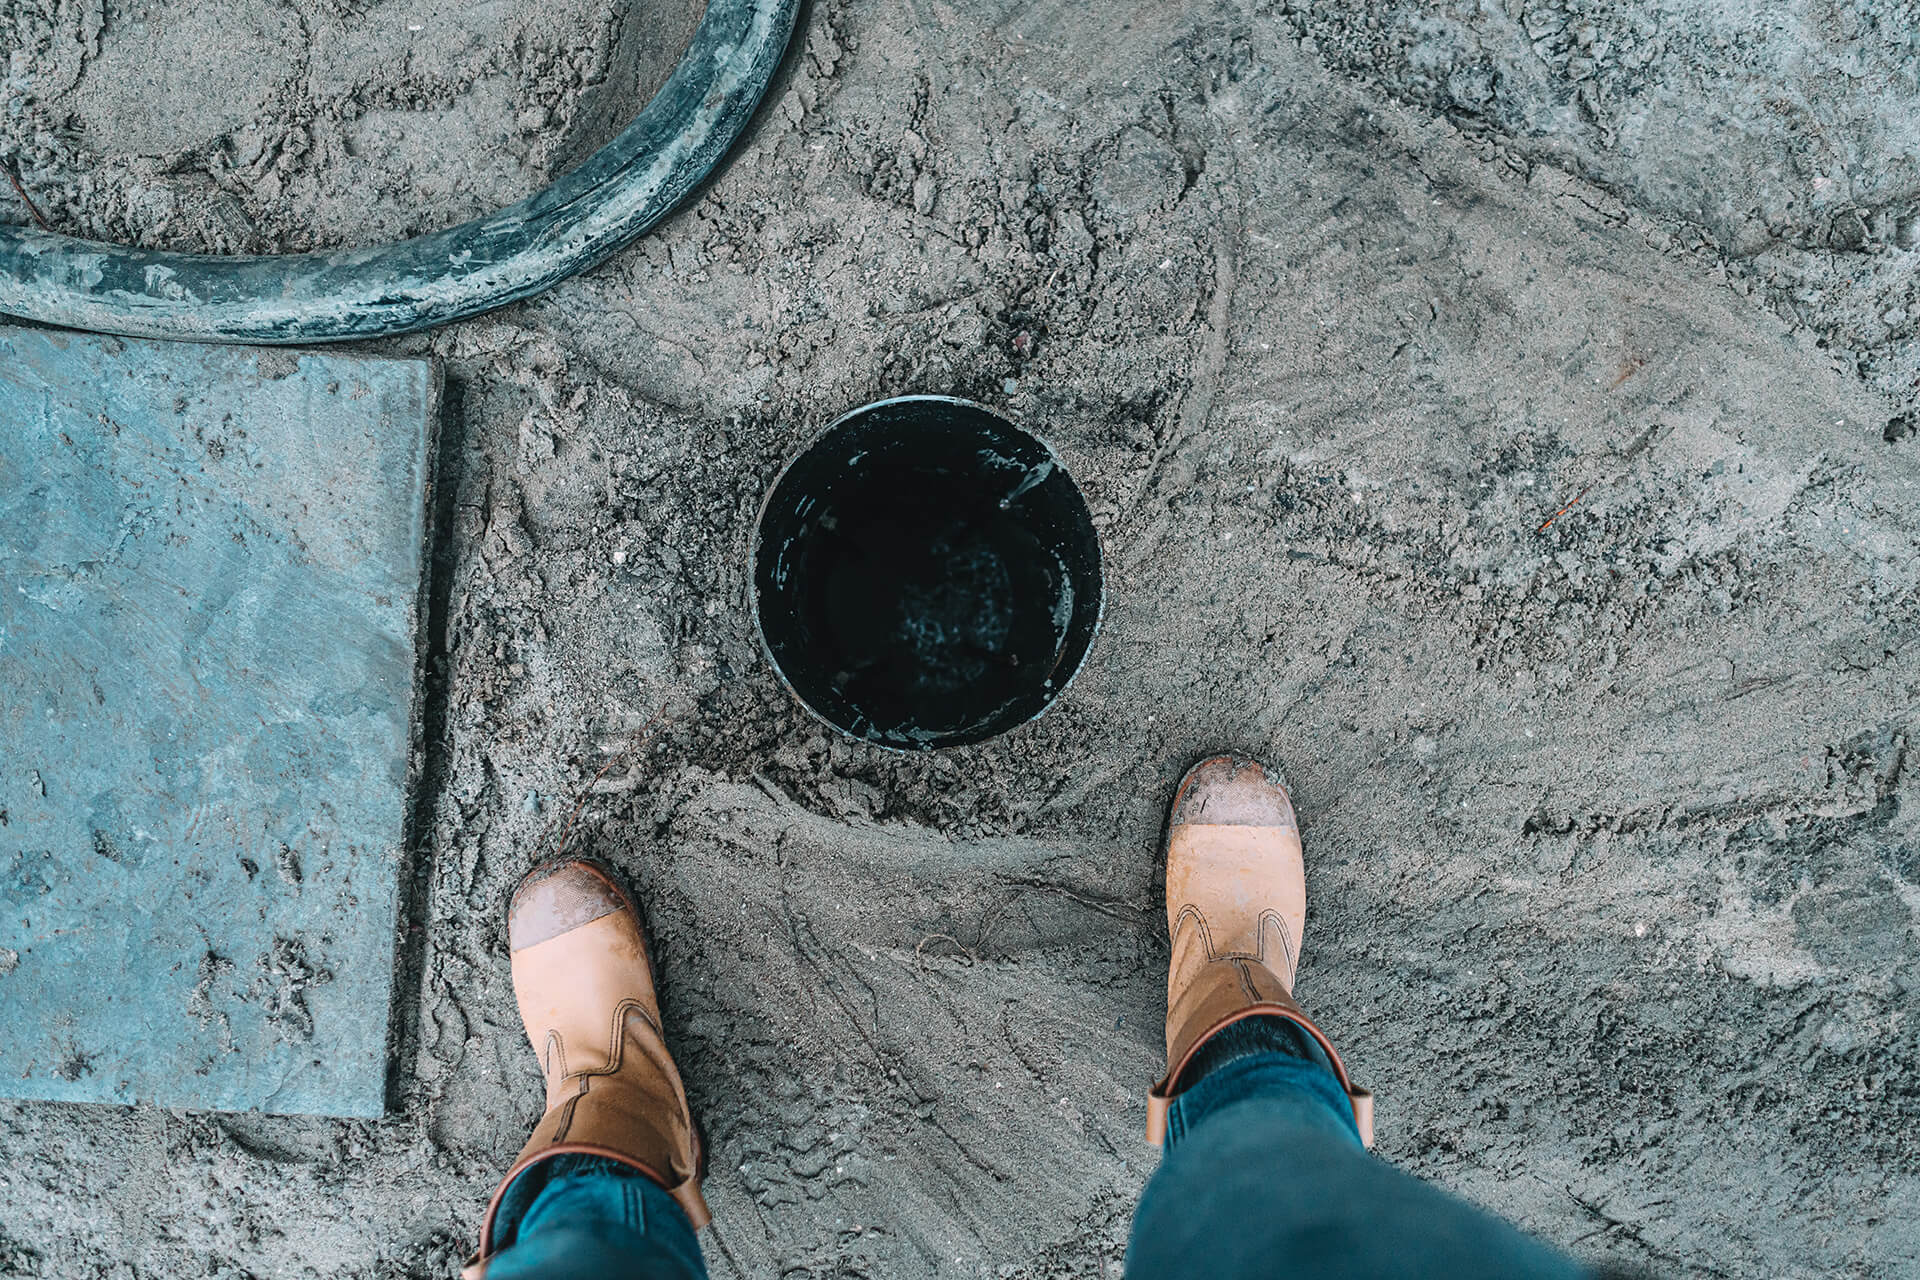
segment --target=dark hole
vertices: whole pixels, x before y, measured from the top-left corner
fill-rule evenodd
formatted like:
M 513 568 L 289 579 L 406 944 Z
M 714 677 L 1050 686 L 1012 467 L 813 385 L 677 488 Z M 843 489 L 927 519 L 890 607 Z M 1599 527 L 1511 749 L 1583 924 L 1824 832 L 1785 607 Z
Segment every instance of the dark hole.
M 757 541 L 755 575 L 759 618 L 769 654 L 801 699 L 821 717 L 856 737 L 892 747 L 922 749 L 979 741 L 1038 715 L 1057 696 L 1085 657 L 1100 615 L 1101 584 L 1098 542 L 1084 500 L 1048 446 L 983 407 L 937 397 L 912 397 L 867 407 L 841 420 L 794 462 L 770 494 Z

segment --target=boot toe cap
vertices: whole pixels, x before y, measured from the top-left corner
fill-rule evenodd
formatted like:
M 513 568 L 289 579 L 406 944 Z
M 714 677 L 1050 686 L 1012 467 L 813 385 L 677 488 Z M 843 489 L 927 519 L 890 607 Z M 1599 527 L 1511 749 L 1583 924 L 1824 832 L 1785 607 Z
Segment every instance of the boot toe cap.
M 631 910 L 630 901 L 609 873 L 584 860 L 568 859 L 537 868 L 526 877 L 515 891 L 508 913 L 509 948 L 519 951 L 558 936 L 620 910 Z
M 1231 754 L 1221 754 L 1199 762 L 1188 772 L 1179 789 L 1171 818 L 1171 826 L 1195 824 L 1297 828 L 1297 819 L 1284 784 L 1277 772 L 1250 758 Z

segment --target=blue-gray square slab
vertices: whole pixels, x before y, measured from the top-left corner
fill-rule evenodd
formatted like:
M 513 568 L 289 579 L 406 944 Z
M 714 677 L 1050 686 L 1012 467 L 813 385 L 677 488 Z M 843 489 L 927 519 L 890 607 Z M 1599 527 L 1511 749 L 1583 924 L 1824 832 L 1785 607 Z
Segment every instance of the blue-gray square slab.
M 137 341 L 0 327 L 0 1096 L 369 1117 L 382 1112 L 417 683 L 415 656 L 441 376 L 433 361 Z

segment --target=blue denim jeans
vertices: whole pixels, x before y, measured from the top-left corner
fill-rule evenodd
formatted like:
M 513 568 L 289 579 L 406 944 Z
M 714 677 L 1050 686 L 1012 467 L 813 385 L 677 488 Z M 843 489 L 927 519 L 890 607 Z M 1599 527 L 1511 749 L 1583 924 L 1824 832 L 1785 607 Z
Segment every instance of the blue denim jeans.
M 509 1186 L 494 1222 L 498 1249 L 486 1272 L 486 1280 L 706 1280 L 706 1267 L 691 1223 L 676 1201 L 651 1179 L 621 1164 L 595 1156 L 567 1154 L 531 1166 Z
M 1187 1074 L 1197 1078 L 1170 1108 L 1165 1156 L 1138 1204 L 1126 1260 L 1128 1280 L 1272 1280 L 1281 1275 L 1319 1280 L 1430 1280 L 1456 1276 L 1573 1280 L 1584 1273 L 1574 1262 L 1496 1218 L 1374 1158 L 1362 1148 L 1347 1100 L 1317 1044 L 1288 1021 L 1264 1017 L 1246 1020 L 1210 1040 Z M 705 1268 L 690 1222 L 671 1196 L 643 1176 L 597 1157 L 562 1156 L 532 1167 L 509 1187 L 495 1224 L 500 1246 L 486 1280 L 704 1280 Z
M 1437 1280 L 1441 1278 L 1572 1280 L 1587 1273 L 1578 1264 L 1493 1216 L 1373 1157 L 1363 1148 L 1348 1101 L 1318 1044 L 1288 1021 L 1262 1017 L 1234 1025 L 1210 1040 L 1187 1075 L 1198 1078 L 1170 1106 L 1165 1153 L 1137 1208 L 1126 1258 L 1127 1280 L 1272 1280 L 1280 1276 L 1331 1280 Z

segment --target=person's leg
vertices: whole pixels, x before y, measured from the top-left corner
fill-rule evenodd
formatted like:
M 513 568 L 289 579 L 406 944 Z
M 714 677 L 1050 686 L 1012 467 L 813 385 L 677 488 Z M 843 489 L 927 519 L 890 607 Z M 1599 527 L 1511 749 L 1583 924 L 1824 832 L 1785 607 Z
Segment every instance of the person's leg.
M 691 1222 L 674 1199 L 647 1176 L 614 1161 L 587 1155 L 562 1155 L 528 1168 L 505 1190 L 493 1221 L 497 1252 L 485 1270 L 486 1280 L 706 1280 L 706 1268 Z
M 546 1081 L 547 1110 L 496 1192 L 481 1225 L 479 1247 L 464 1273 L 470 1280 L 541 1275 L 556 1280 L 697 1280 L 705 1274 L 694 1232 L 709 1220 L 700 1189 L 702 1147 L 678 1070 L 665 1042 L 650 958 L 637 909 L 609 870 L 572 858 L 543 866 L 523 880 L 508 908 L 508 936 L 516 1000 Z
M 1199 763 L 1182 781 L 1170 815 L 1166 846 L 1167 909 L 1172 951 L 1168 978 L 1167 1073 L 1150 1093 L 1149 1138 L 1167 1148 L 1137 1210 L 1127 1256 L 1129 1280 L 1267 1280 L 1280 1275 L 1315 1278 L 1572 1277 L 1578 1266 L 1499 1220 L 1370 1157 L 1373 1095 L 1354 1085 L 1333 1046 L 1291 996 L 1305 921 L 1305 879 L 1298 821 L 1283 783 L 1257 761 L 1221 755 Z
M 1462 1276 L 1573 1280 L 1582 1268 L 1506 1223 L 1370 1156 L 1360 1142 L 1351 1107 L 1317 1042 L 1289 1021 L 1257 1016 L 1230 1026 L 1206 1045 L 1189 1068 L 1193 1083 L 1172 1100 L 1167 1118 L 1165 1158 L 1141 1197 L 1125 1262 L 1129 1280 L 1271 1280 L 1278 1275 L 1326 1280 L 1407 1280 Z

